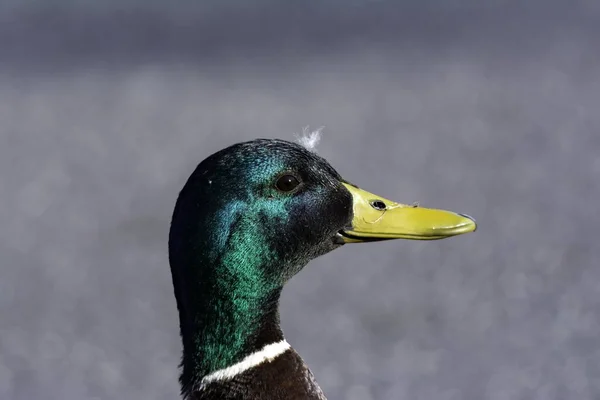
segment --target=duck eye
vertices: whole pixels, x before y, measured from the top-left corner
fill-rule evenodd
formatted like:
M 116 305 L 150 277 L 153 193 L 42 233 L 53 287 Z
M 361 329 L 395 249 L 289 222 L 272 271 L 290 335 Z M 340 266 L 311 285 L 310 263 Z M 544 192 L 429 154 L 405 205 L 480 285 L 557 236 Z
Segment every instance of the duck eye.
M 386 209 L 386 204 L 381 200 L 372 200 L 370 203 L 373 208 L 377 210 L 382 211 Z
M 289 192 L 295 189 L 300 183 L 299 179 L 297 178 L 293 175 L 289 174 L 286 174 L 280 177 L 279 177 L 276 183 L 276 188 L 283 192 Z

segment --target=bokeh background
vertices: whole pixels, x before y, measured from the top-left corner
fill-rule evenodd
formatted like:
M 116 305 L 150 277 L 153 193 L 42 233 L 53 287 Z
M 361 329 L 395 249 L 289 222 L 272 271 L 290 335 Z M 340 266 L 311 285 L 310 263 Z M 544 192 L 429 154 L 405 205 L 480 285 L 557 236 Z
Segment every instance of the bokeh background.
M 480 227 L 477 233 L 437 242 L 396 242 L 347 246 L 313 262 L 284 289 L 281 318 L 288 341 L 302 354 L 330 399 L 455 400 L 600 400 L 600 217 L 600 3 L 594 1 L 368 0 L 278 1 L 59 1 L 3 0 L 0 13 L 0 399 L 177 399 L 180 347 L 177 316 L 167 258 L 167 236 L 172 209 L 179 190 L 198 161 L 229 144 L 258 137 L 293 138 L 304 126 L 325 127 L 319 150 L 347 179 L 388 198 L 475 215 Z

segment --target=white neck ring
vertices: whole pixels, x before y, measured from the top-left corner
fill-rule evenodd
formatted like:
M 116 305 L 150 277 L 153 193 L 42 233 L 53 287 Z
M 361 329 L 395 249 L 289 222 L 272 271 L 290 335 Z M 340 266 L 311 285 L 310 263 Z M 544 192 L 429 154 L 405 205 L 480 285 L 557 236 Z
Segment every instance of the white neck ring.
M 264 363 L 269 362 L 287 351 L 291 347 L 287 341 L 284 339 L 278 342 L 266 345 L 260 350 L 245 357 L 242 361 L 230 366 L 213 372 L 203 377 L 200 383 L 200 388 L 201 388 L 209 383 L 227 380 L 232 378 L 248 370 Z

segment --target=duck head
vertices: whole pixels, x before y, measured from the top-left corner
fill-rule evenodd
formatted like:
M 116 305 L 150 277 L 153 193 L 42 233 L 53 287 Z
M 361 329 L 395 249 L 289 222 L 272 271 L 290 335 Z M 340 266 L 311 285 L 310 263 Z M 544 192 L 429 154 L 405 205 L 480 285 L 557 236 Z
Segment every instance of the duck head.
M 472 218 L 464 214 L 397 203 L 368 192 L 345 180 L 326 160 L 298 144 L 281 140 L 260 139 L 237 144 L 215 153 L 199 164 L 181 192 L 173 216 L 170 239 L 170 255 L 176 258 L 196 258 L 199 250 L 206 261 L 214 261 L 225 256 L 236 258 L 240 268 L 250 263 L 261 266 L 260 277 L 274 285 L 281 285 L 295 274 L 310 260 L 345 244 L 397 239 L 436 240 L 474 231 L 477 225 Z

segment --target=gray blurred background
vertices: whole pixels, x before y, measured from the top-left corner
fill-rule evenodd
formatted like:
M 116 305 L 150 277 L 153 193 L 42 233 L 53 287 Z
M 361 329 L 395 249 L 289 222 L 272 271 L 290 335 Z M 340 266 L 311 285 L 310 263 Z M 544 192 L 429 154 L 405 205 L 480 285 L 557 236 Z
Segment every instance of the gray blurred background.
M 468 213 L 476 217 L 481 228 L 473 234 L 437 242 L 396 242 L 348 246 L 314 261 L 283 290 L 282 317 L 287 340 L 302 354 L 330 399 L 457 400 L 600 400 L 600 286 L 599 209 L 600 187 L 600 3 L 594 1 L 364 0 L 285 2 L 82 0 L 43 1 L 2 0 L 0 14 L 0 399 L 178 399 L 179 324 L 167 259 L 167 239 L 170 217 L 178 191 L 199 161 L 229 144 L 258 137 L 293 138 L 304 126 L 325 127 L 319 150 L 346 178 L 369 190 L 395 200 Z

